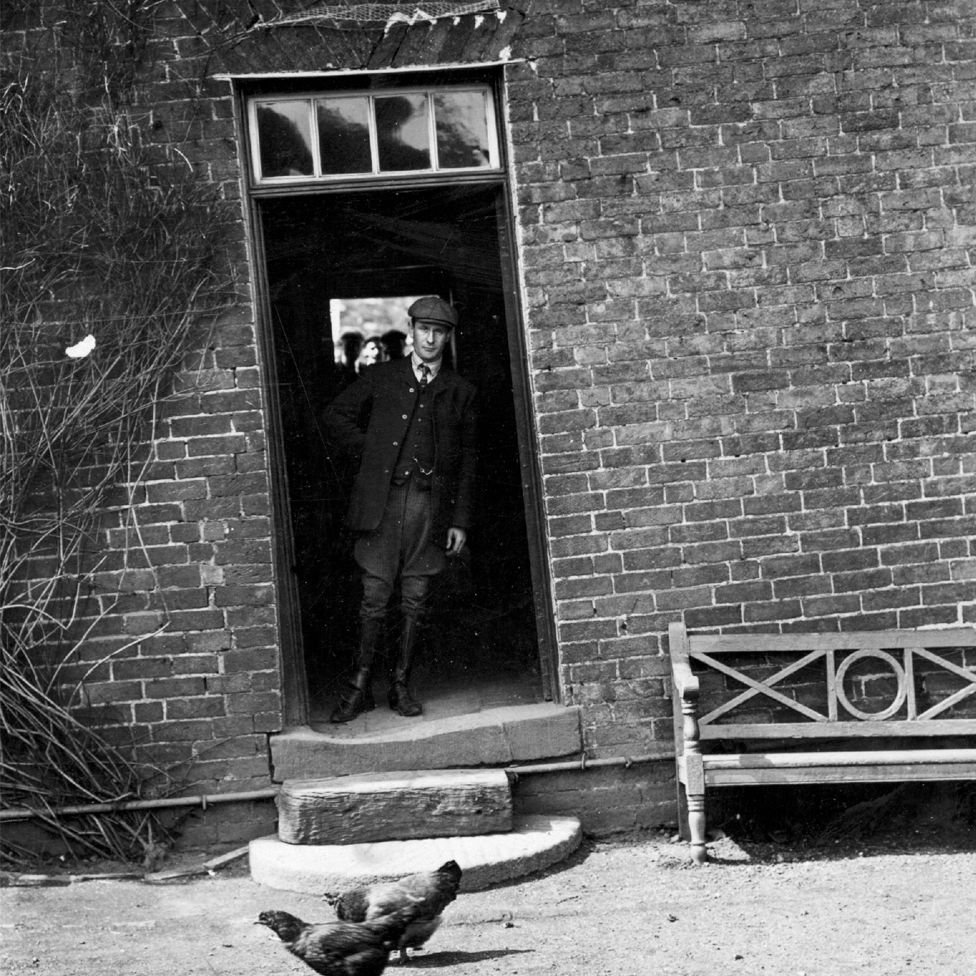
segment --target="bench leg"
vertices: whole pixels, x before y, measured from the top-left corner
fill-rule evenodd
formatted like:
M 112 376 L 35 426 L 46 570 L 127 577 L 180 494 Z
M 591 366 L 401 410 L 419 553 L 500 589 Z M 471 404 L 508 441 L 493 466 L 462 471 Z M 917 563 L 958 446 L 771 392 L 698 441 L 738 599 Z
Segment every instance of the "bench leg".
M 707 861 L 706 842 L 705 794 L 687 794 L 688 825 L 690 836 L 690 847 L 692 860 L 698 864 L 703 864 Z
M 681 840 L 688 841 L 690 836 L 688 817 L 688 808 L 685 788 L 683 783 L 679 779 L 676 785 L 676 793 L 678 829 L 678 834 Z

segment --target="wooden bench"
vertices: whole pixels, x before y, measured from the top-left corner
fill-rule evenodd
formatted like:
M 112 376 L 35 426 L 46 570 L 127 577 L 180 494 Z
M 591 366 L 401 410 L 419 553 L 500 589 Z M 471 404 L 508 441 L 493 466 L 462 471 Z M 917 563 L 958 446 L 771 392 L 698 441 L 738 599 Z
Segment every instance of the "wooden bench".
M 758 785 L 892 782 L 976 779 L 976 668 L 976 628 L 832 633 L 689 635 L 682 623 L 669 629 L 674 715 L 679 822 L 682 837 L 690 842 L 693 861 L 706 861 L 705 788 Z

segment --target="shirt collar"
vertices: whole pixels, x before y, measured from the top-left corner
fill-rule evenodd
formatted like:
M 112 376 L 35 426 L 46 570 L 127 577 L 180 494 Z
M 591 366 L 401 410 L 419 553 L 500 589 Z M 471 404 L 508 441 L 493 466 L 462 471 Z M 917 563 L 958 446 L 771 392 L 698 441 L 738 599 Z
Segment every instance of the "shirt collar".
M 421 377 L 420 367 L 423 361 L 419 358 L 415 352 L 411 352 L 411 364 L 415 378 L 419 381 Z M 433 380 L 437 376 L 442 364 L 442 359 L 434 363 L 426 363 L 430 372 L 429 380 Z

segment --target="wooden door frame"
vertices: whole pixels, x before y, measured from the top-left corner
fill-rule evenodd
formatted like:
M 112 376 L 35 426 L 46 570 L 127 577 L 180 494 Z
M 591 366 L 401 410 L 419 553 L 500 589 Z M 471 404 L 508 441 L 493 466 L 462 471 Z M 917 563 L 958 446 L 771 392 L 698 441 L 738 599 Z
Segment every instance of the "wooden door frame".
M 259 351 L 259 366 L 266 419 L 268 468 L 270 477 L 270 527 L 279 639 L 279 665 L 281 677 L 282 709 L 285 727 L 308 724 L 310 706 L 301 621 L 301 611 L 297 581 L 293 569 L 295 562 L 292 520 L 280 403 L 274 391 L 278 368 L 273 336 L 272 314 L 263 229 L 259 208 L 259 199 L 249 193 L 247 202 L 248 224 L 247 230 L 253 265 L 256 345 Z
M 261 200 L 301 195 L 346 194 L 353 192 L 348 186 L 254 190 L 246 178 L 242 181 L 253 286 L 256 336 L 268 430 L 267 450 L 270 479 L 272 555 L 279 628 L 279 653 L 283 713 L 285 726 L 306 725 L 309 719 L 309 698 L 298 586 L 293 572 L 294 560 L 293 532 L 280 404 L 274 392 L 277 366 L 263 227 L 260 212 Z M 543 503 L 543 483 L 531 390 L 525 325 L 523 315 L 511 185 L 506 167 L 506 176 L 489 178 L 440 178 L 423 182 L 423 187 L 453 186 L 471 183 L 493 187 L 497 192 L 496 228 L 499 235 L 499 258 L 508 345 L 534 613 L 542 686 L 545 697 L 557 702 L 561 700 L 548 542 Z M 246 125 L 246 92 L 235 84 L 235 98 L 241 167 L 249 173 L 249 146 Z M 416 181 L 376 181 L 371 190 L 419 188 Z
M 498 193 L 499 211 L 496 215 L 505 315 L 521 477 L 536 631 L 543 688 L 546 697 L 557 702 L 561 701 L 556 633 L 553 608 L 548 539 L 544 511 L 543 479 L 540 461 L 528 361 L 528 348 L 522 306 L 514 217 L 510 186 L 506 184 Z

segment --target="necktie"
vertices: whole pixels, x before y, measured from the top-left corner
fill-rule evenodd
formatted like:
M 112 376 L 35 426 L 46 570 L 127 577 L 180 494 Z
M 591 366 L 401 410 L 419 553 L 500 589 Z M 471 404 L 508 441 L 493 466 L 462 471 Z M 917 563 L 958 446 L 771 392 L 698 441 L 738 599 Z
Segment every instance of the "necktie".
M 429 381 L 430 367 L 425 364 L 421 364 L 420 367 L 421 376 L 419 381 L 421 389 L 425 389 Z

